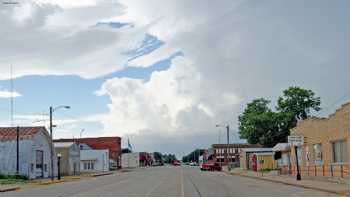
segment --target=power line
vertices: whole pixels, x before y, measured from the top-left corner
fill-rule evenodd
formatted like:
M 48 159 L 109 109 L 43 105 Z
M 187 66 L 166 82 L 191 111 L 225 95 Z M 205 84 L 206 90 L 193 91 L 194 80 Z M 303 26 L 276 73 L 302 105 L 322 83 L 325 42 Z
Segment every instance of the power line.
M 336 101 L 327 106 L 321 109 L 320 111 L 316 112 L 315 116 L 316 115 L 320 115 L 319 114 L 324 112 L 337 104 L 348 96 L 350 95 L 350 91 L 348 92 L 342 96 L 335 100 Z

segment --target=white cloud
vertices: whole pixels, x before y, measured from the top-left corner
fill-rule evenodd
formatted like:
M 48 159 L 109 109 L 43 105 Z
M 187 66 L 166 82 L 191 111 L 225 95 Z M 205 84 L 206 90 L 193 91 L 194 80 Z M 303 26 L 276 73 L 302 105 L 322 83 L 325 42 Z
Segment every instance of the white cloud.
M 199 133 L 206 134 L 210 138 L 215 130 L 214 125 L 218 122 L 229 123 L 236 133 L 237 118 L 245 103 L 256 97 L 276 98 L 287 86 L 298 85 L 315 90 L 327 105 L 345 93 L 350 80 L 347 74 L 349 70 L 346 52 L 350 45 L 347 35 L 350 31 L 347 24 L 348 13 L 342 4 L 334 3 L 330 8 L 328 3 L 316 1 L 263 1 L 189 1 L 185 0 L 173 1 L 152 0 L 145 2 L 126 0 L 121 2 L 126 8 L 126 13 L 120 17 L 124 20 L 133 22 L 136 26 L 149 24 L 148 32 L 165 42 L 164 46 L 150 54 L 133 60 L 130 64 L 137 66 L 148 66 L 178 51 L 183 52 L 184 56 L 173 62 L 169 70 L 154 73 L 149 82 L 118 78 L 109 80 L 104 84 L 100 92 L 111 97 L 110 116 L 105 123 L 106 132 L 121 131 L 127 133 L 138 133 L 140 146 L 150 147 L 150 141 L 140 140 L 152 136 L 167 136 L 175 142 L 175 146 L 179 149 L 184 145 L 182 134 L 190 133 L 194 135 Z M 323 13 L 329 13 L 326 17 Z
M 97 23 L 113 21 L 115 17 L 123 14 L 124 7 L 115 1 L 96 1 L 94 6 L 88 5 L 76 5 L 71 7 L 65 8 L 53 4 L 43 3 L 37 3 L 30 1 L 24 1 L 19 4 L 12 6 L 0 6 L 0 25 L 1 38 L 0 53 L 2 54 L 0 58 L 0 79 L 7 79 L 9 75 L 7 74 L 9 65 L 14 65 L 14 73 L 15 77 L 27 75 L 44 75 L 48 74 L 59 75 L 78 75 L 85 78 L 92 78 L 104 75 L 123 69 L 128 57 L 125 52 L 135 47 L 142 42 L 144 35 L 143 27 L 135 28 L 126 27 L 117 29 L 109 27 L 108 25 L 96 25 Z
M 5 90 L 0 90 L 0 98 L 14 98 L 23 96 L 18 92 L 14 91 L 13 92 Z
M 97 93 L 97 95 L 108 95 L 112 101 L 109 106 L 110 112 L 108 117 L 104 122 L 106 134 L 110 135 L 114 133 L 123 134 L 139 134 L 146 131 L 158 132 L 163 135 L 189 135 L 211 131 L 217 120 L 221 113 L 227 110 L 227 108 L 239 103 L 240 99 L 231 92 L 217 92 L 213 91 L 209 92 L 203 87 L 205 81 L 192 64 L 182 57 L 178 57 L 173 60 L 172 67 L 165 71 L 154 72 L 149 81 L 145 82 L 137 79 L 121 78 L 114 78 L 105 82 L 102 87 Z

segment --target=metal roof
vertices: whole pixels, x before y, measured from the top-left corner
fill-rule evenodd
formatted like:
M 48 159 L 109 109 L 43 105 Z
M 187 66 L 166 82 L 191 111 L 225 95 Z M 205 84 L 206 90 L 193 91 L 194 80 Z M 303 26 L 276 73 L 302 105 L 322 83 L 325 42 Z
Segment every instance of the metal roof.
M 67 148 L 73 145 L 74 144 L 76 143 L 72 142 L 54 142 L 54 147 L 57 148 Z
M 17 127 L 0 127 L 0 141 L 9 141 L 16 140 L 17 136 Z M 46 131 L 45 127 L 20 127 L 19 130 L 19 134 L 20 140 L 24 139 L 25 138 L 30 138 L 32 137 L 39 132 L 39 131 L 44 130 Z
M 274 152 L 279 151 L 289 151 L 291 148 L 289 144 L 287 143 L 279 143 L 275 145 L 272 149 Z

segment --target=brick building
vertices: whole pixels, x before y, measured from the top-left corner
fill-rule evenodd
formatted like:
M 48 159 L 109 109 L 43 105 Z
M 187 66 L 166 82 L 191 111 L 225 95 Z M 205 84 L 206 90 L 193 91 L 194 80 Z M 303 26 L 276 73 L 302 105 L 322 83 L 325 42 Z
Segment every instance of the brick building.
M 241 149 L 246 148 L 259 148 L 263 146 L 259 145 L 245 144 L 240 143 L 238 144 L 228 144 L 230 145 L 224 144 L 214 144 L 212 145 L 213 153 L 213 159 L 219 162 L 223 165 L 227 165 L 227 161 L 225 160 L 226 154 L 227 152 L 228 154 L 228 161 L 234 165 L 238 167 L 239 167 L 240 163 L 240 157 Z
M 304 136 L 304 145 L 297 149 L 299 161 L 302 169 L 301 170 L 302 175 L 335 176 L 350 176 L 346 171 L 349 171 L 350 167 L 348 162 L 350 157 L 350 148 L 349 144 L 350 136 L 350 103 L 345 104 L 333 114 L 332 114 L 327 118 L 319 118 L 313 117 L 300 122 L 299 122 L 297 126 L 291 130 L 291 135 L 299 135 Z M 293 147 L 292 152 L 292 164 L 295 169 L 295 152 Z
M 58 142 L 74 142 L 79 143 L 86 144 L 92 148 L 92 149 L 101 150 L 108 149 L 109 151 L 109 157 L 112 162 L 111 165 L 116 167 L 121 167 L 121 138 L 119 137 L 98 137 L 96 138 L 89 138 L 69 139 L 58 139 L 53 141 Z

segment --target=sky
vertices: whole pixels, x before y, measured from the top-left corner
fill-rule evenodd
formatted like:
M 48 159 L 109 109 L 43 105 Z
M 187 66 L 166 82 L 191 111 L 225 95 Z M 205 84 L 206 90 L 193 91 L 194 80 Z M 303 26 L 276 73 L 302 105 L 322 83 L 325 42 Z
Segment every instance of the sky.
M 48 106 L 70 105 L 71 109 L 61 109 L 54 112 L 54 138 L 73 137 L 84 137 L 107 136 L 121 136 L 124 140 L 129 138 L 134 151 L 160 151 L 166 153 L 174 153 L 179 156 L 184 155 L 196 148 L 208 148 L 212 143 L 224 142 L 224 129 L 215 128 L 215 124 L 230 125 L 232 142 L 245 142 L 238 137 L 237 119 L 247 103 L 253 99 L 263 97 L 272 100 L 272 108 L 283 90 L 291 86 L 299 86 L 312 90 L 321 98 L 323 110 L 313 115 L 326 116 L 350 100 L 349 54 L 350 49 L 349 0 L 307 0 L 282 1 L 278 0 L 221 0 L 217 1 L 205 0 L 80 0 L 17 0 L 18 4 L 0 4 L 0 126 L 11 125 L 11 97 L 14 103 L 14 125 L 26 126 L 35 125 L 48 125 Z M 14 86 L 11 92 L 11 75 Z

